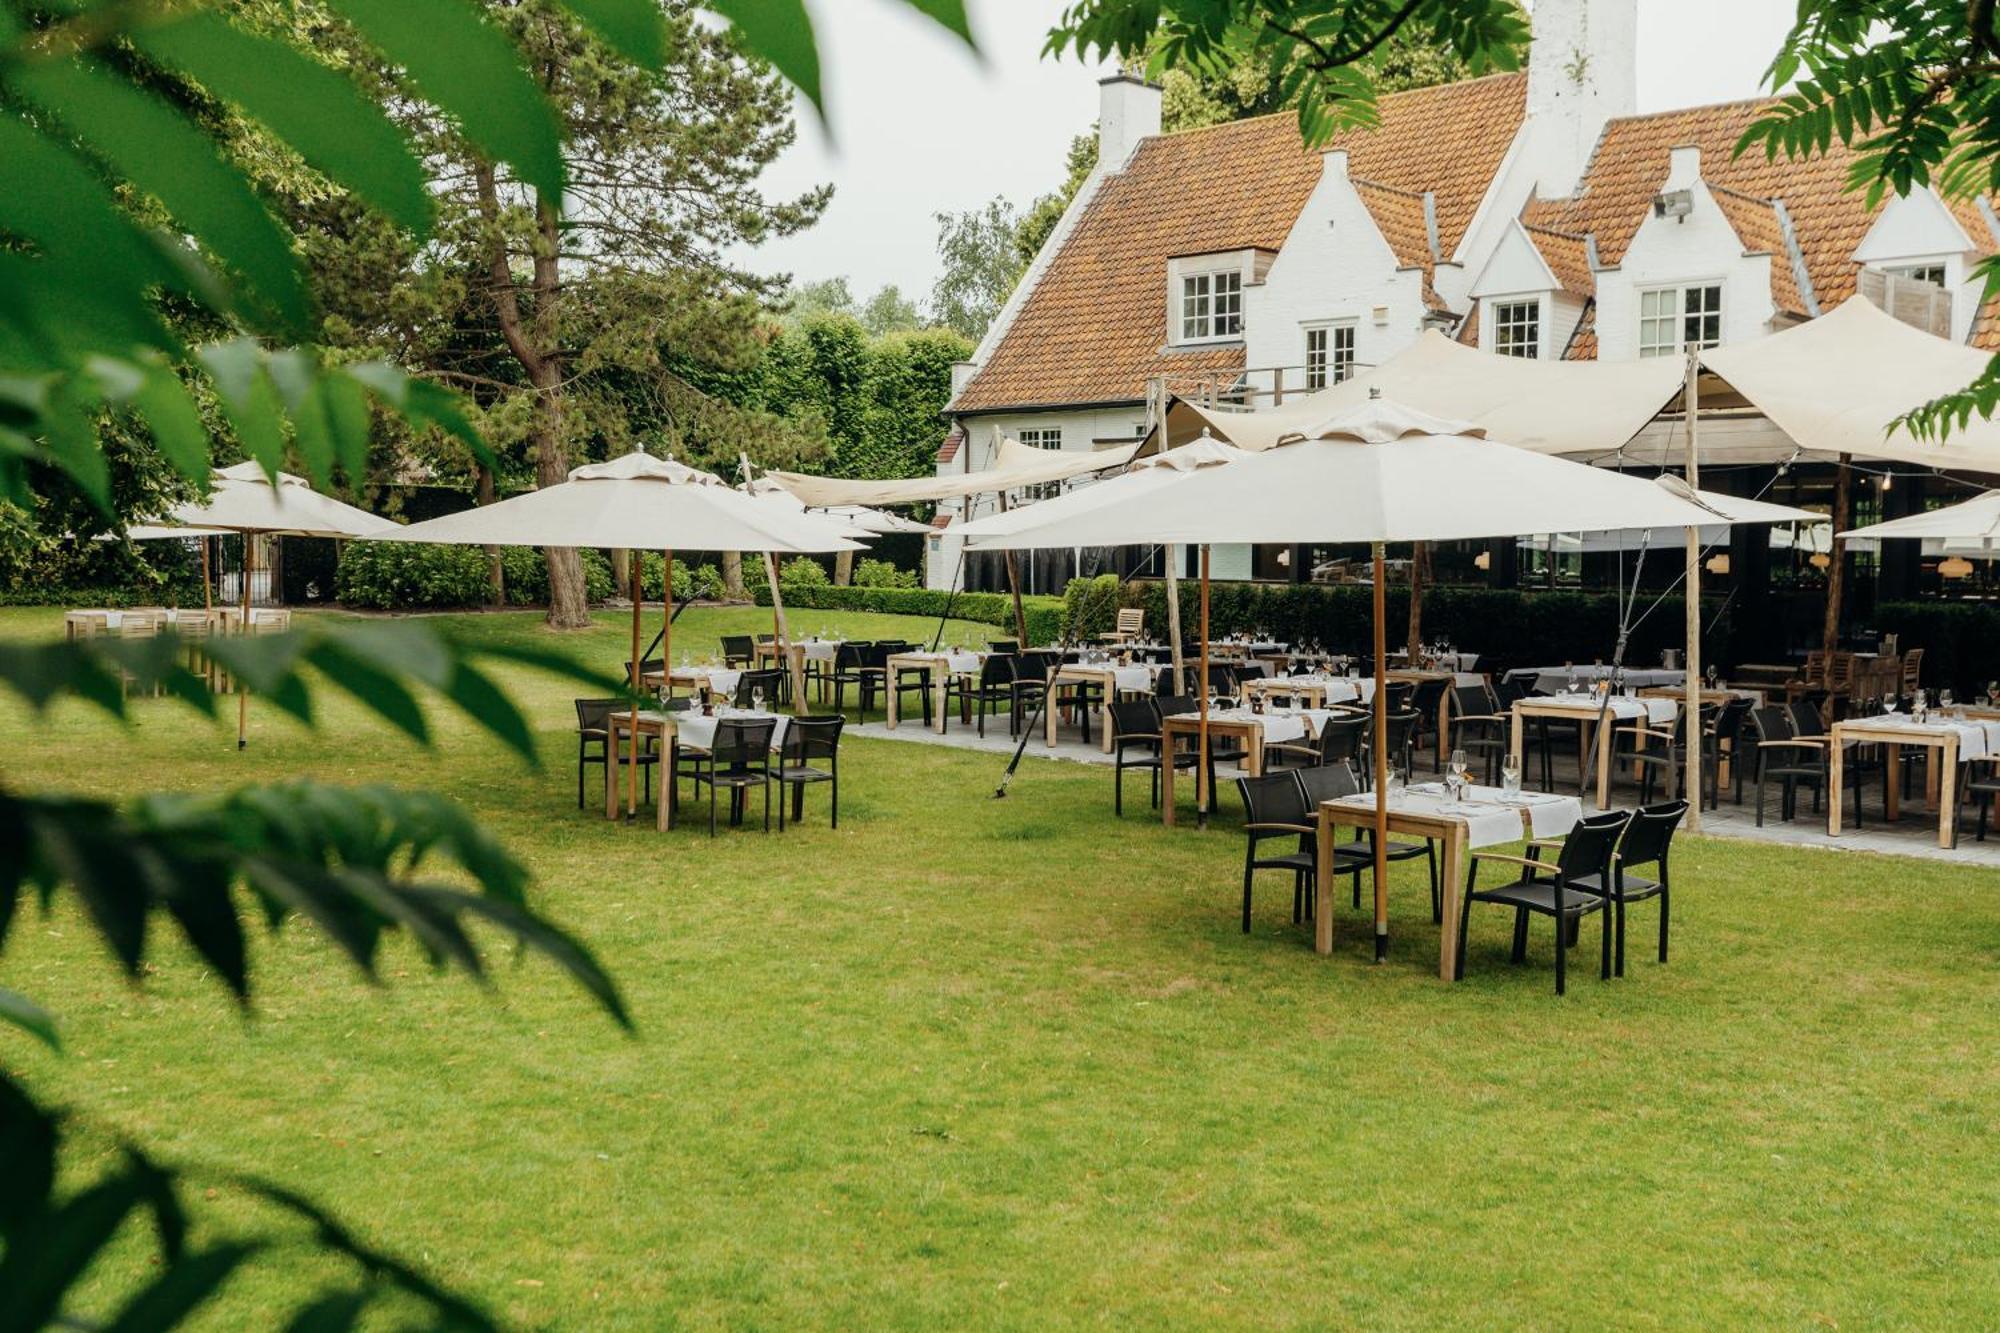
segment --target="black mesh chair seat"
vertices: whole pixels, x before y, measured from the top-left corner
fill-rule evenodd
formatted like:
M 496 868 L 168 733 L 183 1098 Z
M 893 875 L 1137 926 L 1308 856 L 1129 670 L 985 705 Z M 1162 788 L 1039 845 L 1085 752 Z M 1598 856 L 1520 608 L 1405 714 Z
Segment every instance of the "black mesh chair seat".
M 629 712 L 630 701 L 615 699 L 575 699 L 578 741 L 577 764 L 577 802 L 579 810 L 585 807 L 585 769 L 590 765 L 604 766 L 608 763 L 607 752 L 610 741 L 610 714 L 621 707 Z M 642 733 L 636 761 L 642 770 L 646 799 L 651 799 L 653 769 L 659 764 L 658 737 L 650 733 Z M 620 763 L 634 762 L 628 737 L 621 746 Z
M 795 823 L 802 818 L 805 787 L 830 783 L 830 827 L 838 829 L 838 756 L 839 742 L 845 719 L 839 716 L 793 718 L 787 727 L 778 764 L 772 776 L 779 785 L 779 826 L 781 833 L 786 825 L 786 788 L 790 789 L 791 820 Z
M 741 672 L 733 696 L 733 703 L 737 708 L 750 708 L 759 690 L 767 704 L 780 702 L 787 672 L 776 669 L 750 670 Z
M 707 785 L 710 793 L 709 827 L 711 836 L 715 835 L 718 792 L 731 791 L 731 826 L 740 823 L 743 799 L 752 788 L 761 788 L 764 794 L 764 824 L 767 832 L 770 824 L 770 790 L 773 773 L 771 746 L 777 723 L 776 717 L 725 718 L 718 722 L 713 743 L 707 751 L 695 754 L 695 765 L 687 774 L 698 786 Z
M 1556 994 L 1566 991 L 1567 953 L 1581 918 L 1602 911 L 1601 976 L 1608 981 L 1612 970 L 1612 916 L 1607 910 L 1611 902 L 1602 892 L 1586 892 L 1579 881 L 1593 875 L 1600 886 L 1616 864 L 1617 847 L 1631 817 L 1623 812 L 1609 812 L 1585 818 L 1570 831 L 1552 863 L 1497 853 L 1473 853 L 1463 902 L 1455 974 L 1463 977 L 1472 904 L 1488 903 L 1514 910 L 1513 962 L 1525 962 L 1529 918 L 1534 915 L 1550 916 L 1556 923 Z M 1489 862 L 1513 867 L 1514 879 L 1484 888 L 1477 887 L 1479 869 Z
M 1259 870 L 1276 870 L 1292 874 L 1294 893 L 1292 921 L 1296 924 L 1308 918 L 1316 872 L 1316 858 L 1311 849 L 1315 834 L 1315 812 L 1308 807 L 1306 793 L 1293 771 L 1254 777 L 1239 777 L 1236 782 L 1246 813 L 1241 925 L 1244 933 L 1250 933 L 1254 877 Z M 1265 850 L 1264 842 L 1278 840 L 1285 850 Z
M 1624 976 L 1626 913 L 1628 905 L 1657 898 L 1659 902 L 1658 961 L 1667 962 L 1671 897 L 1669 864 L 1672 840 L 1689 806 L 1684 799 L 1643 807 L 1632 815 L 1618 845 L 1615 857 L 1609 869 L 1578 874 L 1569 882 L 1580 891 L 1604 896 L 1607 882 L 1610 886 L 1609 897 L 1615 910 L 1615 975 Z M 1642 876 L 1634 867 L 1646 867 L 1653 873 Z
M 750 635 L 725 635 L 720 638 L 721 650 L 725 666 L 749 666 L 753 664 L 755 639 Z
M 986 718 L 989 712 L 1008 711 L 1010 736 L 1018 734 L 1021 718 L 1016 702 L 1020 697 L 1015 691 L 1017 659 L 1012 655 L 994 651 L 985 658 L 976 677 L 951 676 L 947 681 L 945 703 L 946 713 L 950 711 L 953 700 L 957 701 L 962 722 L 969 721 L 972 708 L 976 705 L 978 734 L 983 737 Z

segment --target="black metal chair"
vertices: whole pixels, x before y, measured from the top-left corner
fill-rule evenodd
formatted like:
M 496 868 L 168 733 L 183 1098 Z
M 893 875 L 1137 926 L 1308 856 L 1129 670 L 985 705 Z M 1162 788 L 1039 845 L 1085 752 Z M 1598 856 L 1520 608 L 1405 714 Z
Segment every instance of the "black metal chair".
M 577 802 L 579 810 L 585 807 L 585 768 L 592 764 L 602 767 L 606 766 L 610 732 L 609 718 L 614 709 L 630 710 L 630 700 L 610 699 L 575 699 L 578 735 L 577 770 Z M 644 775 L 646 799 L 650 801 L 654 769 L 659 761 L 656 736 L 647 733 L 642 739 L 638 760 Z M 621 763 L 632 761 L 629 752 L 620 756 Z
M 1305 920 L 1315 881 L 1316 855 L 1312 845 L 1317 832 L 1304 792 L 1293 771 L 1254 777 L 1240 777 L 1235 780 L 1247 814 L 1244 826 L 1246 841 L 1243 877 L 1242 931 L 1250 933 L 1254 875 L 1260 870 L 1288 871 L 1293 877 L 1294 896 L 1292 921 L 1296 924 Z M 1263 844 L 1272 839 L 1285 839 L 1291 850 L 1275 854 L 1263 851 Z
M 1564 840 L 1553 862 L 1501 853 L 1472 852 L 1462 910 L 1455 975 L 1463 978 L 1471 909 L 1474 902 L 1486 902 L 1513 909 L 1515 916 L 1512 962 L 1524 963 L 1530 914 L 1550 916 L 1555 923 L 1556 964 L 1555 987 L 1558 996 L 1566 992 L 1566 955 L 1583 916 L 1604 911 L 1601 974 L 1607 980 L 1611 973 L 1611 917 L 1602 887 L 1615 866 L 1618 842 L 1631 816 L 1614 810 L 1579 821 Z M 1523 872 L 1511 882 L 1484 889 L 1477 888 L 1478 867 L 1487 862 L 1508 862 Z M 1597 891 L 1588 891 L 1579 883 L 1594 875 Z
M 1386 718 L 1387 743 L 1386 747 L 1391 767 L 1399 767 L 1407 775 L 1412 771 L 1413 751 L 1418 720 L 1417 715 L 1407 711 L 1399 712 L 1391 710 Z M 1371 717 L 1363 732 L 1363 760 L 1362 775 L 1364 782 L 1372 784 L 1374 736 Z
M 1740 806 L 1748 748 L 1744 736 L 1744 724 L 1753 705 L 1751 699 L 1731 696 L 1704 729 L 1704 775 L 1707 786 L 1707 799 L 1710 806 L 1719 808 L 1721 796 L 1721 773 L 1724 762 L 1729 763 L 1733 802 Z
M 871 674 L 868 669 L 868 657 L 873 645 L 866 641 L 850 641 L 837 646 L 832 668 L 825 678 L 833 686 L 833 705 L 836 712 L 844 714 L 845 689 L 850 685 L 855 687 L 859 695 L 859 713 L 864 719 L 873 702 L 874 692 L 881 679 L 880 674 Z
M 1960 806 L 1968 799 L 1976 805 L 1976 820 L 1975 841 L 1985 842 L 1988 821 L 1996 799 L 2000 799 L 2000 758 L 1987 758 L 1971 761 L 1961 766 L 1964 774 L 1959 783 Z
M 976 705 L 978 734 L 983 738 L 985 721 L 989 712 L 999 712 L 1003 707 L 1009 712 L 1010 736 L 1017 735 L 1021 719 L 1014 705 L 1017 658 L 995 650 L 984 659 L 977 677 L 971 678 L 954 675 L 947 679 L 945 707 L 948 714 L 955 699 L 958 705 L 962 722 L 970 721 L 969 711 Z
M 1678 800 L 1645 806 L 1632 813 L 1614 858 L 1610 897 L 1614 914 L 1614 976 L 1625 975 L 1626 908 L 1631 904 L 1653 898 L 1660 899 L 1658 954 L 1661 964 L 1668 960 L 1670 897 L 1669 859 L 1673 837 L 1689 806 L 1686 800 Z M 1586 892 L 1604 893 L 1604 882 L 1596 873 L 1577 876 L 1571 886 Z M 1638 875 L 1634 867 L 1651 867 L 1653 877 Z
M 1011 711 L 1021 727 L 1028 727 L 1031 717 L 1030 708 L 1045 701 L 1049 677 L 1060 663 L 1063 655 L 1050 649 L 1030 649 L 1020 654 L 1014 664 L 1014 674 L 1011 686 Z
M 998 639 L 989 641 L 989 651 L 995 654 L 1002 654 L 1010 656 L 1018 655 L 1021 650 L 1021 646 L 1018 640 L 1010 639 Z
M 1656 727 L 1643 717 L 1615 727 L 1613 735 L 1614 771 L 1623 763 L 1637 769 L 1639 796 L 1641 804 L 1652 801 L 1655 779 L 1661 780 L 1663 791 L 1670 797 L 1678 795 L 1685 769 L 1687 735 L 1686 710 L 1683 706 L 1665 728 Z
M 753 706 L 753 701 L 760 690 L 767 706 L 774 707 L 782 702 L 781 693 L 786 674 L 783 670 L 769 669 L 765 670 L 746 670 L 740 674 L 733 697 L 734 707 L 748 708 Z
M 1500 768 L 1510 748 L 1510 717 L 1488 685 L 1456 685 L 1453 690 L 1453 702 L 1451 747 L 1467 752 L 1468 759 L 1483 758 L 1485 762 L 1487 786 L 1497 785 Z
M 1247 758 L 1247 751 L 1240 741 L 1211 733 L 1208 748 L 1207 786 L 1212 801 L 1217 790 L 1216 771 L 1219 762 L 1239 763 Z M 1158 697 L 1152 702 L 1161 718 L 1199 713 L 1199 700 L 1191 696 Z M 1193 734 L 1182 737 L 1189 748 L 1176 752 L 1175 760 L 1177 770 L 1197 767 L 1198 739 Z M 1212 718 L 1220 714 L 1211 712 Z
M 1322 803 L 1358 794 L 1359 785 L 1351 767 L 1345 763 L 1335 763 L 1294 770 L 1305 796 L 1308 821 L 1317 829 L 1318 810 Z M 1333 870 L 1336 876 L 1344 874 L 1351 876 L 1354 900 L 1359 902 L 1361 873 L 1372 869 L 1372 854 L 1365 848 L 1350 843 L 1336 845 L 1333 850 Z M 1316 831 L 1315 838 L 1302 844 L 1304 850 L 1316 852 Z M 1313 905 L 1309 900 L 1307 914 L 1309 920 L 1314 914 Z
M 838 715 L 827 717 L 807 717 L 790 719 L 780 749 L 779 765 L 772 777 L 779 785 L 779 828 L 782 833 L 786 825 L 786 795 L 789 787 L 792 823 L 802 821 L 805 789 L 809 786 L 824 783 L 830 785 L 830 827 L 838 828 L 838 746 L 845 719 Z
M 719 719 L 712 746 L 705 752 L 697 753 L 690 775 L 698 790 L 703 784 L 709 788 L 709 833 L 715 835 L 717 795 L 725 788 L 731 791 L 731 826 L 739 825 L 748 790 L 761 787 L 764 795 L 764 829 L 769 832 L 772 771 L 771 746 L 778 719 L 769 717 Z
M 1435 730 L 1440 705 L 1451 682 L 1437 679 L 1424 679 L 1416 683 L 1407 708 L 1416 715 L 1413 753 L 1425 753 L 1430 756 L 1433 768 L 1437 767 L 1436 759 Z
M 1805 785 L 1813 794 L 1813 810 L 1817 813 L 1826 784 L 1828 751 L 1824 742 L 1810 737 L 1800 738 L 1794 732 L 1785 709 L 1769 706 L 1752 709 L 1749 716 L 1757 759 L 1755 823 L 1761 828 L 1765 817 L 1765 789 L 1767 781 L 1777 779 L 1781 788 L 1780 817 L 1788 822 L 1795 816 L 1797 789 Z M 1860 785 L 1855 783 L 1857 818 L 1859 813 Z
M 1058 710 L 1067 706 L 1074 710 L 1082 742 L 1088 746 L 1090 742 L 1091 715 L 1103 706 L 1105 689 L 1098 681 L 1069 681 L 1049 682 L 1045 685 L 1046 694 L 1045 707 Z
M 724 666 L 732 666 L 748 667 L 753 666 L 755 638 L 751 635 L 724 635 L 719 639 Z
M 665 658 L 646 658 L 640 661 L 640 677 L 650 674 L 663 673 L 666 669 Z M 625 659 L 623 669 L 624 673 L 620 678 L 621 683 L 628 683 L 633 680 L 631 659 Z
M 1122 774 L 1131 768 L 1150 772 L 1151 807 L 1158 808 L 1161 768 L 1166 761 L 1160 711 L 1152 700 L 1114 700 L 1111 710 L 1113 733 L 1114 777 L 1114 813 L 1122 816 Z M 1198 757 L 1191 752 L 1176 752 L 1172 759 L 1178 769 L 1192 769 Z

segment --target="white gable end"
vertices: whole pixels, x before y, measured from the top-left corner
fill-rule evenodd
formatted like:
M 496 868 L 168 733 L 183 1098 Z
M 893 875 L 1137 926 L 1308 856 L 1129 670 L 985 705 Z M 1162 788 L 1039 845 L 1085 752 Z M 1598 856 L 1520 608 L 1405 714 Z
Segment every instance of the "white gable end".
M 1514 221 L 1503 235 L 1487 262 L 1473 282 L 1470 294 L 1477 299 L 1502 296 L 1553 291 L 1561 284 L 1519 223 Z
M 1933 191 L 1926 187 L 1905 196 L 1891 196 L 1853 256 L 1857 263 L 1878 267 L 1919 259 L 1940 257 L 1979 249 Z

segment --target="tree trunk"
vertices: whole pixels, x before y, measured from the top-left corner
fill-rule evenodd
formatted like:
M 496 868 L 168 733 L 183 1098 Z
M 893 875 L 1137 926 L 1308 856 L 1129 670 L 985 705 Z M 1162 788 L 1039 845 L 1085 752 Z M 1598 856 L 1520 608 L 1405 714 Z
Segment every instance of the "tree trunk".
M 624 589 L 628 588 L 632 554 L 629 550 L 622 548 L 612 548 L 609 555 L 613 586 L 617 589 Z
M 850 586 L 852 582 L 854 563 L 854 551 L 840 551 L 835 554 L 833 577 L 833 583 L 837 586 Z
M 1407 651 L 1412 666 L 1416 665 L 1420 656 L 1423 640 L 1422 623 L 1423 595 L 1430 568 L 1430 551 L 1427 543 L 1419 542 L 1413 544 L 1410 568 L 1410 587 L 1408 608 Z
M 530 432 L 538 489 L 564 483 L 569 465 L 565 447 L 562 397 L 563 371 L 559 324 L 560 275 L 558 256 L 558 219 L 554 208 L 537 198 L 537 226 L 529 290 L 534 299 L 532 311 L 524 311 L 504 238 L 496 240 L 487 261 L 494 308 L 504 341 L 525 372 L 535 394 L 533 425 Z M 590 625 L 582 563 L 575 549 L 550 547 L 545 550 L 549 579 L 548 626 L 558 629 L 578 629 Z M 501 208 L 493 168 L 482 161 L 473 168 L 482 219 L 500 237 Z
M 489 605 L 497 609 L 505 606 L 504 564 L 501 548 L 497 546 L 484 547 L 488 563 Z M 476 463 L 476 504 L 482 507 L 494 504 L 496 497 L 495 480 L 491 469 L 483 463 Z
M 725 597 L 732 601 L 749 601 L 744 584 L 741 552 L 727 551 L 721 554 L 721 572 Z
M 1823 626 L 1823 649 L 1830 660 L 1839 647 L 1842 601 L 1844 589 L 1845 557 L 1844 542 L 1836 536 L 1830 542 L 1828 574 Z M 1837 534 L 1851 526 L 1852 473 L 1849 456 L 1843 453 L 1838 463 L 1831 531 Z

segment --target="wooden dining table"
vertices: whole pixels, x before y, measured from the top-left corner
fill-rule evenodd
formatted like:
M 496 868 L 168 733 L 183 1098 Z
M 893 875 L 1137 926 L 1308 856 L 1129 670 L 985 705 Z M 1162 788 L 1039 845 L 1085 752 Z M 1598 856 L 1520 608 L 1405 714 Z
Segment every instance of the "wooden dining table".
M 944 652 L 911 651 L 887 656 L 885 664 L 885 726 L 892 730 L 899 726 L 899 692 L 895 686 L 903 671 L 921 671 L 926 673 L 926 690 L 929 697 L 932 729 L 943 735 L 946 730 L 945 708 L 948 684 L 953 677 L 968 677 L 979 671 L 985 654 L 974 652 L 950 653 Z
M 1242 740 L 1245 752 L 1241 767 L 1247 776 L 1255 777 L 1264 774 L 1264 747 L 1317 735 L 1317 726 L 1332 714 L 1324 710 L 1272 710 L 1260 714 L 1242 707 L 1210 710 L 1208 724 L 1211 746 L 1218 737 Z M 1198 740 L 1200 729 L 1199 712 L 1170 714 L 1161 720 L 1163 762 L 1161 770 L 1161 807 L 1163 824 L 1171 828 L 1175 823 L 1174 798 L 1176 771 L 1170 757 L 1175 751 L 1177 739 L 1188 738 Z M 1209 805 L 1213 808 L 1215 797 L 1211 791 Z
M 2000 722 L 1972 717 L 1970 709 L 1965 720 L 1935 717 L 1921 726 L 1906 714 L 1841 720 L 1830 728 L 1828 763 L 1828 836 L 1839 837 L 1842 831 L 1842 795 L 1845 783 L 1845 749 L 1852 744 L 1880 744 L 1885 750 L 1886 819 L 1893 823 L 1901 817 L 1900 763 L 1902 746 L 1913 745 L 1926 747 L 1926 799 L 1936 808 L 1938 820 L 1937 842 L 1942 849 L 1956 845 L 1957 770 L 1961 758 L 1986 759 L 2000 752 Z
M 661 771 L 655 774 L 656 828 L 666 832 L 672 825 L 670 797 L 676 758 L 680 751 L 705 751 L 712 746 L 717 725 L 728 717 L 773 717 L 776 721 L 771 743 L 773 750 L 781 750 L 789 720 L 785 715 L 731 709 L 721 710 L 712 717 L 695 711 L 667 711 L 641 708 L 636 716 L 636 729 L 640 737 L 659 737 Z M 627 793 L 624 769 L 635 722 L 631 709 L 613 711 L 607 723 L 606 796 L 606 819 L 617 820 L 622 796 Z M 637 813 L 635 808 L 628 808 L 627 814 Z
M 1045 744 L 1053 748 L 1058 742 L 1058 710 L 1054 705 L 1055 691 L 1063 684 L 1094 684 L 1099 690 L 1099 712 L 1102 752 L 1112 753 L 1114 742 L 1111 707 L 1119 695 L 1151 694 L 1159 671 L 1150 665 L 1109 663 L 1071 663 L 1060 664 L 1048 679 L 1049 700 L 1044 708 Z
M 1596 809 L 1609 809 L 1613 732 L 1619 723 L 1642 722 L 1648 726 L 1670 724 L 1678 713 L 1679 704 L 1672 698 L 1644 699 L 1613 695 L 1603 709 L 1594 695 L 1525 696 L 1513 704 L 1509 752 L 1512 763 L 1518 767 L 1523 764 L 1525 722 L 1531 718 L 1570 721 L 1591 729 L 1596 746 Z
M 1558 794 L 1525 792 L 1511 799 L 1495 788 L 1469 787 L 1464 802 L 1449 801 L 1440 784 L 1424 784 L 1391 794 L 1387 815 L 1390 834 L 1434 840 L 1439 843 L 1442 914 L 1439 945 L 1439 976 L 1446 982 L 1455 980 L 1467 854 L 1473 850 L 1512 843 L 1525 837 L 1552 838 L 1564 836 L 1584 815 L 1578 798 Z M 1315 951 L 1324 956 L 1332 953 L 1335 921 L 1334 864 L 1338 833 L 1343 829 L 1373 830 L 1376 814 L 1372 792 L 1323 802 L 1316 813 Z

